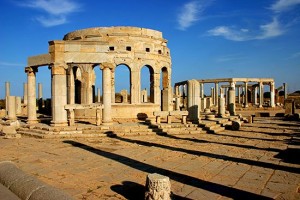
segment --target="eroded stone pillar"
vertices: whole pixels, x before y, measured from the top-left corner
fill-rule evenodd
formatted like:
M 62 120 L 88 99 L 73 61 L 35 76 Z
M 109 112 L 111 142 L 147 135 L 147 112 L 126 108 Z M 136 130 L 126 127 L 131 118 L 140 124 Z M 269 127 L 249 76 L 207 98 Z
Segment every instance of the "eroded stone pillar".
M 283 83 L 284 89 L 284 99 L 287 99 L 288 88 L 287 83 Z
M 15 120 L 17 119 L 16 114 L 16 97 L 14 96 L 8 96 L 6 97 L 7 99 L 8 104 L 6 105 L 7 109 L 7 118 L 10 120 Z
M 128 103 L 128 94 L 127 90 L 121 90 L 120 95 L 121 93 L 122 99 L 122 103 Z
M 245 91 L 245 96 L 244 105 L 247 109 L 248 105 L 248 82 L 246 82 L 244 83 Z
M 68 97 L 67 102 L 69 104 L 75 104 L 75 79 L 73 71 L 73 67 L 69 66 L 68 73 L 68 80 L 67 93 Z
M 21 101 L 21 97 L 17 96 L 15 98 L 16 115 L 21 115 L 22 113 L 22 106 L 20 105 L 22 105 Z
M 235 84 L 236 83 L 232 82 L 231 81 L 230 86 L 228 93 L 228 108 L 230 115 L 235 115 Z
M 131 88 L 131 104 L 136 104 L 140 103 L 140 92 L 141 88 L 140 83 L 140 71 L 138 71 L 132 70 L 130 74 L 131 74 L 130 82 Z M 155 94 L 154 98 L 155 100 L 156 95 Z M 155 89 L 154 87 L 154 92 L 156 92 Z M 153 101 L 155 101 L 156 104 L 156 100 Z
M 214 97 L 215 101 L 214 102 L 215 106 L 218 106 L 219 92 L 219 85 L 217 81 L 215 84 L 215 90 L 214 88 L 215 93 Z
M 221 88 L 220 89 L 220 95 L 218 103 L 218 115 L 221 117 L 225 116 L 225 110 L 226 112 L 225 103 L 224 92 L 223 90 L 225 89 Z
M 5 102 L 6 106 L 6 115 L 8 118 L 8 110 L 9 98 L 8 98 L 10 95 L 10 83 L 9 82 L 5 82 L 5 100 L 6 104 Z
M 257 101 L 257 86 L 254 86 L 253 93 L 253 105 L 257 105 L 258 104 Z
M 27 122 L 28 124 L 32 124 L 37 123 L 36 104 L 36 76 L 37 68 L 28 67 L 24 70 L 27 74 L 27 89 L 28 93 L 27 98 L 28 102 L 27 103 L 27 118 L 28 116 Z
M 196 80 L 188 80 L 188 103 L 187 107 L 189 112 L 189 119 L 193 121 L 198 122 L 200 117 L 199 114 L 200 116 L 200 86 L 198 81 Z
M 204 83 L 200 83 L 200 96 L 202 100 L 204 97 Z
M 111 99 L 112 103 L 115 103 L 115 71 L 113 68 L 111 71 Z
M 146 181 L 146 185 L 145 200 L 171 200 L 171 186 L 169 178 L 165 176 L 159 174 L 153 173 L 155 174 L 149 174 L 147 177 Z
M 67 79 L 65 66 L 59 65 L 53 65 L 51 66 L 52 80 L 51 82 L 52 86 L 52 118 L 51 125 L 54 126 L 66 126 L 68 125 L 67 112 L 64 108 L 67 103 Z
M 264 99 L 263 94 L 264 92 L 263 87 L 263 83 L 261 82 L 259 82 L 259 93 L 260 91 L 259 100 L 259 107 L 263 107 L 263 103 Z
M 148 102 L 148 97 L 147 90 L 145 89 L 141 91 L 141 102 L 144 103 Z
M 112 105 L 111 96 L 111 72 L 112 66 L 108 64 L 101 64 L 102 74 L 102 84 L 103 90 L 102 88 L 103 94 L 103 106 L 104 104 L 102 119 L 103 125 L 110 125 L 112 124 L 111 109 L 111 103 Z
M 212 101 L 212 105 L 214 105 L 215 101 L 215 93 L 214 89 L 215 91 L 214 87 L 211 87 L 211 95 Z
M 270 105 L 271 107 L 275 107 L 275 86 L 274 82 L 270 82 Z
M 237 86 L 237 91 L 238 95 L 237 93 L 238 97 L 238 104 L 241 104 L 241 87 L 239 86 Z
M 176 88 L 174 89 L 175 91 L 175 110 L 180 110 L 180 95 L 179 86 L 178 85 L 174 87 Z

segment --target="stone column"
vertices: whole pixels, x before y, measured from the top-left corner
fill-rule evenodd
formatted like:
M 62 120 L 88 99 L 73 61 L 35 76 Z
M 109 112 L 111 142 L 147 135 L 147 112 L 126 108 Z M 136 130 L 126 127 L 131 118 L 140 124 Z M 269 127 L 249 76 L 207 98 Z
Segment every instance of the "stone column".
M 225 114 L 226 109 L 225 108 L 225 101 L 223 88 L 220 88 L 220 95 L 218 103 L 218 113 L 219 117 L 223 117 Z
M 174 91 L 175 89 L 175 110 L 178 111 L 180 110 L 180 94 L 179 87 L 180 86 L 176 85 Z
M 245 87 L 245 103 L 244 101 L 245 104 L 244 105 L 246 109 L 248 106 L 248 82 L 246 82 L 244 83 Z
M 255 105 L 259 104 L 257 102 L 257 86 L 255 86 L 254 89 L 254 96 L 253 94 L 254 100 L 254 105 Z
M 231 81 L 230 86 L 228 93 L 228 108 L 230 115 L 235 115 L 235 84 L 236 83 L 232 82 Z
M 43 100 L 42 95 L 43 97 L 42 88 L 42 83 L 38 83 L 38 109 L 40 112 L 43 108 Z
M 101 95 L 100 88 L 98 88 L 97 91 L 97 102 L 100 103 L 101 101 Z
M 219 91 L 219 85 L 217 81 L 215 84 L 215 91 L 214 89 L 215 93 L 215 96 L 214 94 L 215 98 L 215 102 L 214 100 L 215 103 L 215 106 L 218 106 L 219 93 L 218 95 Z
M 104 107 L 103 110 L 102 119 L 103 125 L 110 125 L 112 124 L 111 109 L 111 103 L 112 105 L 111 96 L 112 98 L 111 93 L 112 89 L 111 88 L 111 71 L 112 67 L 108 64 L 101 64 L 102 74 L 102 84 L 103 90 L 102 88 L 103 94 L 103 103 Z
M 27 83 L 23 83 L 23 91 L 24 89 L 23 93 L 24 97 L 23 95 L 23 101 L 24 105 L 27 105 L 28 99 L 27 101 L 28 94 L 27 90 L 28 88 Z
M 75 80 L 73 71 L 73 67 L 70 67 L 69 65 L 68 76 L 68 91 L 67 89 L 68 98 L 67 103 L 70 104 L 75 104 Z
M 188 102 L 187 109 L 189 112 L 189 119 L 195 122 L 199 122 L 200 114 L 200 109 L 199 111 L 200 105 L 200 86 L 198 81 L 196 80 L 188 80 Z
M 10 82 L 5 82 L 5 100 L 6 104 L 5 102 L 6 106 L 6 115 L 8 118 L 8 112 L 9 98 L 8 98 L 10 95 Z
M 111 102 L 114 103 L 115 103 L 115 71 L 113 68 L 111 71 Z
M 16 115 L 21 115 L 22 113 L 21 101 L 21 97 L 17 96 L 15 98 L 15 102 L 16 106 L 15 104 L 16 110 Z
M 36 76 L 37 68 L 28 67 L 24 70 L 27 74 L 27 92 L 28 96 L 27 97 L 28 102 L 27 103 L 27 118 L 28 116 L 27 122 L 28 124 L 32 124 L 37 123 L 36 104 Z
M 215 96 L 214 87 L 211 87 L 211 95 L 212 101 L 212 105 L 214 105 L 215 101 Z
M 52 79 L 51 83 L 52 85 L 52 117 L 51 126 L 66 126 L 68 125 L 67 112 L 64 107 L 67 105 L 67 85 L 66 66 L 62 65 L 52 65 L 51 67 Z
M 283 83 L 284 89 L 284 99 L 287 99 L 287 93 L 288 91 L 287 88 L 288 90 L 287 83 Z
M 128 103 L 128 94 L 127 90 L 121 90 L 120 93 L 122 97 L 122 103 Z
M 200 83 L 200 96 L 202 100 L 204 97 L 204 83 Z
M 7 118 L 10 120 L 15 120 L 17 119 L 16 114 L 16 97 L 14 96 L 8 96 L 6 97 L 7 99 L 8 104 L 6 105 L 7 111 Z
M 132 70 L 130 74 L 131 74 L 130 81 L 131 89 L 130 93 L 131 91 L 131 104 L 139 104 L 140 102 L 140 92 L 141 88 L 140 83 L 140 71 L 138 71 Z M 156 99 L 155 101 L 154 99 L 155 103 L 156 103 Z M 154 98 L 155 99 L 155 95 Z
M 161 103 L 161 97 L 160 82 L 160 73 L 155 73 L 153 74 L 154 78 L 154 103 L 160 105 L 161 105 L 162 101 Z
M 238 104 L 241 104 L 241 91 L 240 93 L 241 87 L 239 86 L 237 86 L 238 98 Z
M 264 93 L 263 88 L 263 83 L 261 82 L 259 82 L 259 93 L 260 91 L 259 100 L 259 107 L 263 107 L 263 103 L 264 99 L 263 94 Z
M 275 107 L 275 86 L 274 82 L 270 82 L 270 105 L 271 107 Z

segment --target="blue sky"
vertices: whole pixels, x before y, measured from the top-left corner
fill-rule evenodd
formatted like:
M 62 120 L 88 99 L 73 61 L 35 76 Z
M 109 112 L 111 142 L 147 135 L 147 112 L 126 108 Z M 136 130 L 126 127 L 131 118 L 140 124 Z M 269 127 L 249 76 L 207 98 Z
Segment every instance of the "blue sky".
M 27 78 L 24 72 L 28 56 L 48 53 L 48 40 L 61 40 L 65 34 L 74 30 L 92 27 L 117 26 L 134 26 L 154 29 L 163 32 L 163 36 L 168 40 L 168 46 L 171 50 L 172 62 L 172 83 L 193 78 L 197 79 L 231 77 L 270 77 L 275 79 L 277 88 L 284 82 L 288 83 L 290 92 L 300 89 L 300 0 L 261 0 L 257 1 L 249 0 L 153 0 L 149 1 L 127 0 L 94 1 L 90 0 L 81 1 L 77 0 L 1 0 L 0 9 L 0 99 L 4 97 L 4 81 L 11 81 L 11 94 L 21 96 L 23 92 L 23 83 Z M 44 97 L 50 97 L 50 73 L 46 66 L 39 70 L 36 81 L 44 83 Z M 122 75 L 118 75 L 121 83 L 122 85 Z

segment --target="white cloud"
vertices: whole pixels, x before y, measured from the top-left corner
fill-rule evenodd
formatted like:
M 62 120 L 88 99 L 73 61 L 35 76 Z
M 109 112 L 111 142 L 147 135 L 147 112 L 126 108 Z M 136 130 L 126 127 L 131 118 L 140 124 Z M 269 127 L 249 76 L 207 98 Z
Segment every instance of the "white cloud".
M 227 26 L 218 26 L 220 27 L 216 27 L 208 31 L 208 34 L 211 36 L 221 36 L 229 40 L 236 41 L 246 41 L 250 39 L 245 33 L 246 33 L 249 31 L 246 29 L 235 30 L 234 29 Z M 244 31 L 246 30 L 248 31 Z
M 191 1 L 185 4 L 181 10 L 181 11 L 178 16 L 177 19 L 179 25 L 179 29 L 181 30 L 185 30 L 196 22 L 200 20 L 200 16 L 206 8 L 211 2 L 210 0 L 202 3 L 199 1 L 193 0 L 195 1 Z
M 251 33 L 248 29 L 242 28 L 243 29 L 238 29 L 226 26 L 219 26 L 212 29 L 207 32 L 209 36 L 221 36 L 229 40 L 236 41 L 241 41 L 256 40 L 267 39 L 279 36 L 283 34 L 284 34 L 284 29 L 277 19 L 278 18 L 273 18 L 273 21 L 267 24 L 261 25 L 259 31 L 259 33 L 255 34 L 251 34 Z
M 75 2 L 72 0 L 31 0 L 24 3 L 19 4 L 25 7 L 36 9 L 42 11 L 46 13 L 46 17 L 45 15 L 36 17 L 36 20 L 40 22 L 43 26 L 47 27 L 59 25 L 66 23 L 67 23 L 67 15 L 76 12 L 80 10 L 80 5 Z
M 293 7 L 298 5 L 299 3 L 300 5 L 300 0 L 278 0 L 277 2 L 272 5 L 271 4 L 271 9 L 276 12 L 282 12 L 287 11 L 293 8 Z
M 284 31 L 277 19 L 278 18 L 273 18 L 273 21 L 270 23 L 263 25 L 260 26 L 261 31 L 262 29 L 262 34 L 257 37 L 257 39 L 265 39 L 282 35 L 284 32 Z

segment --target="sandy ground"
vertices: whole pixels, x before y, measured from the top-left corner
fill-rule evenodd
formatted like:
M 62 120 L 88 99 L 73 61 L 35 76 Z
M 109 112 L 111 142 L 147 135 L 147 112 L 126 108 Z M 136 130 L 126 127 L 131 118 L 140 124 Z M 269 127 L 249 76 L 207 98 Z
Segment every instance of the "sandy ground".
M 16 163 L 19 168 L 43 181 L 68 193 L 76 199 L 143 199 L 144 195 L 146 176 L 150 173 L 158 173 L 170 177 L 172 191 L 174 199 L 300 199 L 300 122 L 284 121 L 278 118 L 255 118 L 254 124 L 244 124 L 239 132 L 226 130 L 218 134 L 169 135 L 163 136 L 156 135 L 152 136 L 119 137 L 111 138 L 107 137 L 79 139 L 38 139 L 22 137 L 21 139 L 5 139 L 0 136 L 0 161 L 10 160 Z

